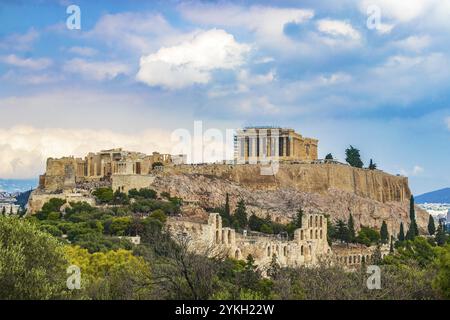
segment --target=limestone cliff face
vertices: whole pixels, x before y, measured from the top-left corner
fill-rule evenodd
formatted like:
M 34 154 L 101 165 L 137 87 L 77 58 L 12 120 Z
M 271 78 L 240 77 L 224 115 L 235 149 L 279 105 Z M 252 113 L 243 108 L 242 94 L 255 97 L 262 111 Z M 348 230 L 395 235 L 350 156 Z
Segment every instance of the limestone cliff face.
M 172 194 L 205 207 L 217 207 L 223 205 L 226 193 L 230 195 L 232 209 L 240 198 L 245 199 L 249 211 L 263 217 L 269 215 L 281 222 L 290 221 L 297 209 L 302 208 L 306 211 L 318 211 L 329 215 L 333 219 L 347 219 L 350 212 L 354 217 L 358 229 L 360 225 L 380 228 L 383 220 L 387 222 L 390 234 L 397 234 L 402 221 L 406 228 L 409 224 L 409 199 L 411 194 L 408 184 L 407 178 L 389 175 L 380 171 L 372 171 L 334 164 L 285 164 L 280 166 L 277 174 L 270 176 L 260 175 L 260 166 L 250 165 L 206 165 L 192 166 L 188 165 L 165 168 L 164 173 L 157 174 L 151 186 L 159 191 L 167 191 Z M 429 214 L 416 208 L 418 227 L 425 232 Z

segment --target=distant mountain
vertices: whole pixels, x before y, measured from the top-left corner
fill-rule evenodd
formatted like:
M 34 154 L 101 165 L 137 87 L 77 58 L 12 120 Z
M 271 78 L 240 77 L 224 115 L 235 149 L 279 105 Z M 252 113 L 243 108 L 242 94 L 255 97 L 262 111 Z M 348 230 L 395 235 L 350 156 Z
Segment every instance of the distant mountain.
M 27 191 L 31 189 L 35 189 L 36 188 L 38 183 L 37 179 L 0 179 L 0 192 L 2 191 L 10 193 L 21 192 Z
M 450 188 L 445 188 L 443 189 L 434 191 L 420 195 L 416 197 L 415 198 L 415 202 L 419 204 L 428 203 L 450 203 Z

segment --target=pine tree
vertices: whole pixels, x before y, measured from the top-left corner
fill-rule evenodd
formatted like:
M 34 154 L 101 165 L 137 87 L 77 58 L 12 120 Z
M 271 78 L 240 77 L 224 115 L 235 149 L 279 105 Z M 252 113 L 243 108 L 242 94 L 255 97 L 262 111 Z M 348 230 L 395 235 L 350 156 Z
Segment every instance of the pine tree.
M 400 230 L 398 235 L 398 239 L 399 241 L 403 241 L 405 240 L 405 236 L 403 222 L 401 222 L 400 226 Z
M 382 224 L 380 232 L 381 242 L 385 244 L 388 243 L 389 236 L 388 231 L 387 225 L 385 221 L 383 221 Z
M 356 234 L 354 226 L 354 222 L 351 212 L 350 214 L 347 225 L 348 231 L 348 242 L 354 242 L 356 238 Z
M 428 231 L 430 235 L 434 235 L 436 231 L 435 224 L 433 217 L 430 214 L 429 218 L 428 227 Z
M 395 237 L 391 236 L 390 243 L 390 253 L 394 253 L 394 238 Z
M 346 162 L 352 166 L 353 167 L 361 168 L 363 167 L 363 163 L 361 159 L 360 152 L 361 151 L 357 149 L 350 145 L 350 147 L 349 148 L 345 150 L 346 156 Z
M 234 215 L 235 221 L 236 221 L 239 228 L 246 228 L 248 224 L 247 214 L 246 209 L 245 202 L 241 199 L 238 203 Z
M 325 156 L 325 160 L 333 160 L 333 157 L 331 153 L 329 153 Z

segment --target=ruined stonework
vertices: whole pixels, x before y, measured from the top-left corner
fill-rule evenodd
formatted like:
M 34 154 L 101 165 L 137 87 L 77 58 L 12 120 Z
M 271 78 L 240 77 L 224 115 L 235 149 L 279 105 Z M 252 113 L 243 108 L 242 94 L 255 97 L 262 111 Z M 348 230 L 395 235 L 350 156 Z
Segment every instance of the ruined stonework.
M 252 163 L 274 161 L 293 161 L 314 160 L 318 159 L 318 140 L 305 137 L 291 129 L 287 128 L 265 127 L 248 127 L 243 129 L 237 130 L 234 147 L 235 154 L 234 158 L 237 163 Z
M 302 219 L 302 227 L 295 231 L 293 240 L 282 239 L 276 236 L 266 235 L 259 233 L 237 233 L 234 229 L 222 227 L 222 219 L 218 213 L 213 213 L 209 215 L 207 224 L 180 219 L 170 218 L 167 223 L 169 232 L 177 239 L 181 237 L 189 237 L 191 250 L 201 254 L 212 252 L 215 254 L 220 250 L 230 257 L 237 259 L 246 259 L 248 255 L 252 255 L 257 265 L 262 267 L 270 265 L 274 255 L 280 266 L 287 266 L 294 267 L 304 265 L 308 266 L 316 264 L 320 258 L 326 259 L 332 256 L 330 248 L 327 242 L 327 231 L 326 218 L 320 214 L 305 214 Z
M 321 261 L 345 266 L 350 269 L 354 269 L 364 263 L 368 264 L 374 260 L 375 246 L 368 247 L 357 244 L 334 244 L 330 247 L 327 241 L 327 221 L 324 215 L 318 214 L 304 214 L 302 218 L 302 227 L 295 231 L 293 240 L 283 239 L 278 236 L 247 232 L 239 233 L 231 228 L 222 227 L 222 219 L 218 213 L 210 213 L 207 223 L 177 218 L 169 218 L 167 222 L 167 228 L 175 240 L 182 241 L 187 244 L 190 251 L 211 256 L 223 254 L 231 258 L 245 260 L 250 254 L 258 267 L 264 270 L 270 265 L 274 257 L 280 266 L 285 267 L 313 266 Z M 389 246 L 384 245 L 379 249 L 382 258 L 389 253 Z
M 89 153 L 84 159 L 80 158 L 68 157 L 58 159 L 48 158 L 46 166 L 46 171 L 44 175 L 40 176 L 39 183 L 39 188 L 48 192 L 53 192 L 76 188 L 92 182 L 109 180 L 112 175 L 148 175 L 153 169 L 153 163 L 171 164 L 174 158 L 176 163 L 181 163 L 186 159 L 182 156 L 172 156 L 168 154 L 162 154 L 155 152 L 151 155 L 147 155 L 142 153 L 126 151 L 119 148 L 118 149 L 104 150 L 97 153 Z

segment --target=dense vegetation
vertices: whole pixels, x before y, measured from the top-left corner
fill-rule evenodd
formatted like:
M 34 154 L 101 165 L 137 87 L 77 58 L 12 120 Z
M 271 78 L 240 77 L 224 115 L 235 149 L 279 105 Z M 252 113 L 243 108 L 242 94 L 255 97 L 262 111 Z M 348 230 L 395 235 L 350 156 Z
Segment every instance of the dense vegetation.
M 417 237 L 397 242 L 395 251 L 380 263 L 382 274 L 382 290 L 368 290 L 365 284 L 367 277 L 365 268 L 350 272 L 338 266 L 322 263 L 314 268 L 281 268 L 274 258 L 271 264 L 263 269 L 256 265 L 251 255 L 241 262 L 218 254 L 210 256 L 194 254 L 188 250 L 189 238 L 171 238 L 165 231 L 164 225 L 167 217 L 178 213 L 181 199 L 171 197 L 167 194 L 159 196 L 150 190 L 133 190 L 126 194 L 116 194 L 104 189 L 96 193 L 100 206 L 93 207 L 85 203 L 67 204 L 57 199 L 50 200 L 36 216 L 24 218 L 0 216 L 0 288 L 0 299 L 214 299 L 450 299 L 450 246 L 448 236 L 444 232 L 441 244 L 436 239 L 437 235 L 431 238 Z M 278 232 L 275 222 L 251 216 L 247 219 L 243 200 L 234 215 L 230 215 L 232 224 L 259 229 L 272 228 L 273 233 Z M 352 221 L 347 221 L 344 228 L 336 228 L 338 234 L 349 241 L 367 238 L 371 241 L 382 241 L 381 235 L 368 228 L 352 238 Z M 69 265 L 75 265 L 81 268 L 81 290 L 69 290 L 66 285 L 67 276 L 66 270 Z M 134 245 L 119 236 L 131 236 L 140 234 L 142 244 Z M 297 228 L 303 212 L 299 211 L 296 219 L 290 224 Z M 284 224 L 280 230 L 288 230 Z M 117 205 L 118 198 L 123 204 Z

